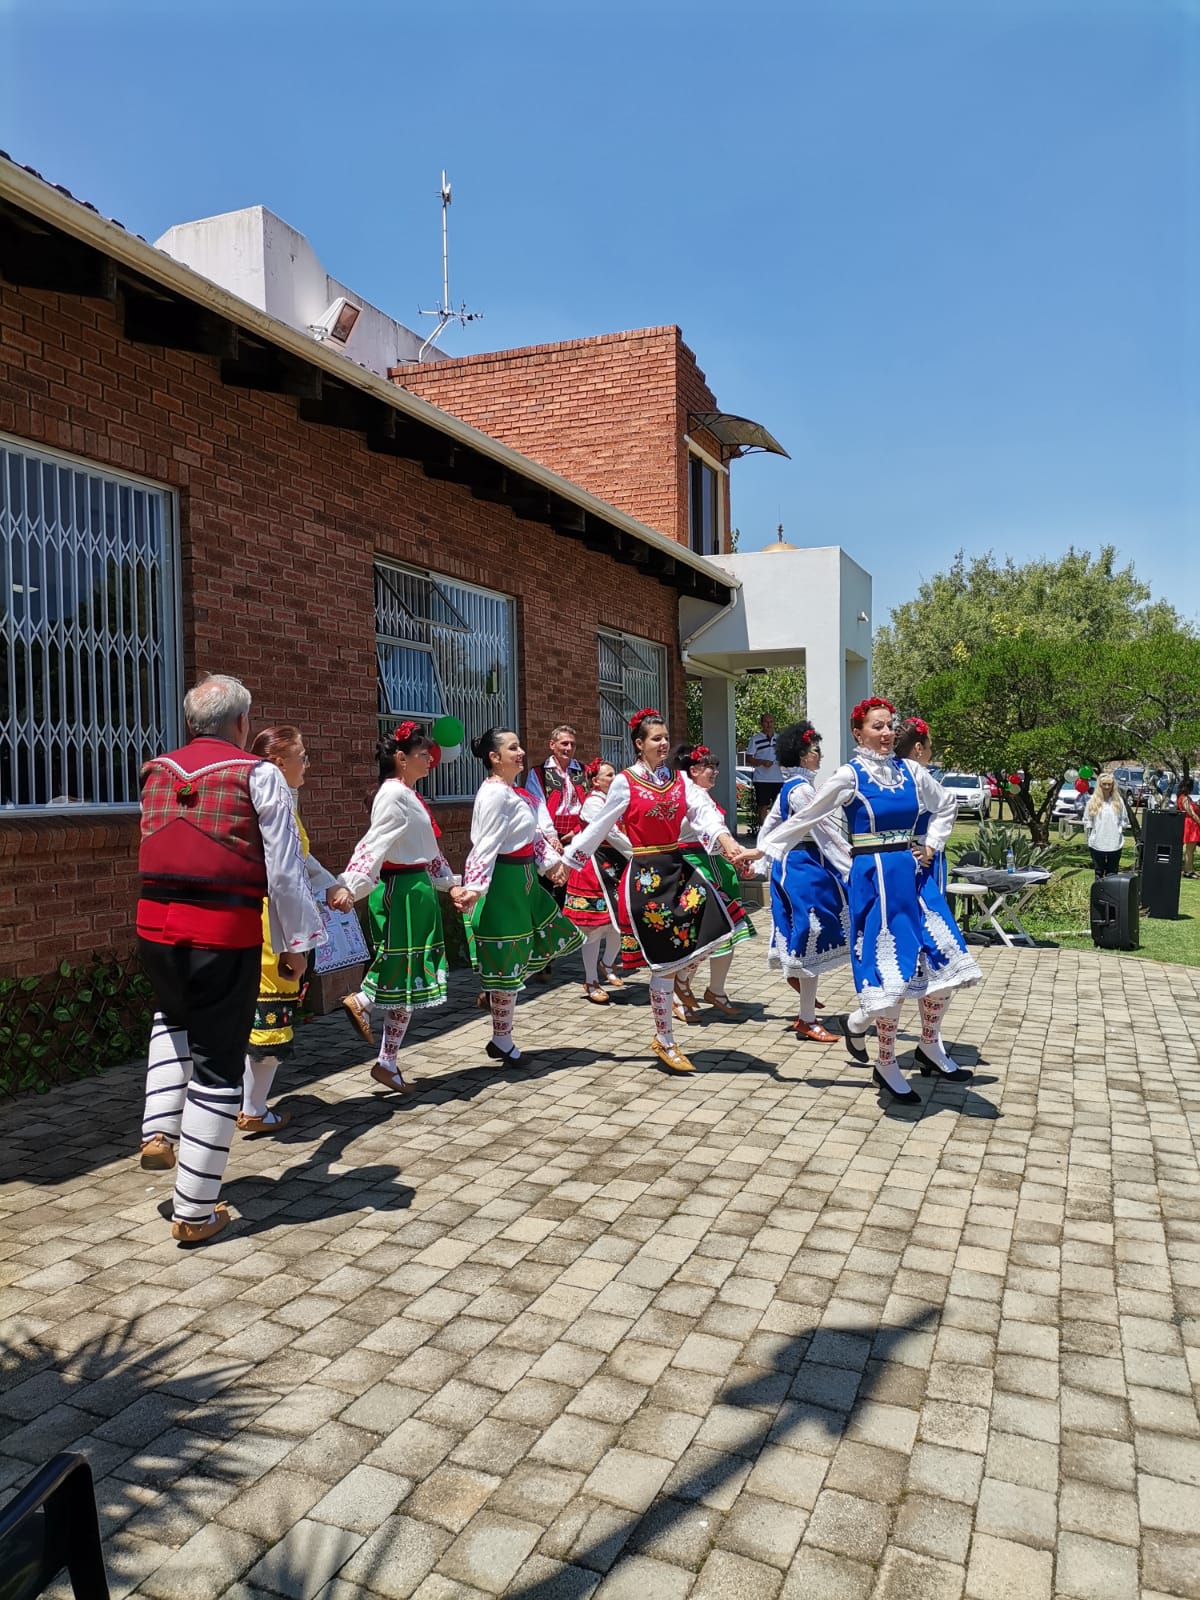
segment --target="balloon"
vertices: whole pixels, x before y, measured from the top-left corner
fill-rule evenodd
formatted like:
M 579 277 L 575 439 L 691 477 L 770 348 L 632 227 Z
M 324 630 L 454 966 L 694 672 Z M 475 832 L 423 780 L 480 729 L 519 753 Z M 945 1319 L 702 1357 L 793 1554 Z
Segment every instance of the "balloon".
M 1065 780 L 1072 783 L 1081 775 L 1077 768 L 1072 767 L 1067 769 L 1065 773 Z
M 434 721 L 431 731 L 432 740 L 443 748 L 443 752 L 454 747 L 461 747 L 465 740 L 465 729 L 463 724 L 458 718 L 451 716 L 442 716 Z
M 440 747 L 437 742 L 432 742 L 430 746 L 430 770 L 434 769 L 438 766 L 442 759 L 442 752 Z
M 1007 780 L 1009 785 L 1019 788 L 1021 783 L 1021 778 L 1019 773 L 1010 773 Z
M 461 754 L 462 744 L 447 746 L 443 743 L 440 747 L 440 759 L 442 763 L 453 761 Z
M 1094 776 L 1094 769 L 1089 765 L 1084 765 L 1079 768 L 1079 778 L 1086 780 L 1091 780 Z
M 1006 785 L 1008 792 L 1015 794 L 1020 792 L 1020 783 L 1011 781 Z
M 1075 780 L 1074 787 L 1077 793 L 1084 794 L 1088 793 L 1090 785 L 1087 779 L 1082 774 L 1082 768 L 1080 777 Z

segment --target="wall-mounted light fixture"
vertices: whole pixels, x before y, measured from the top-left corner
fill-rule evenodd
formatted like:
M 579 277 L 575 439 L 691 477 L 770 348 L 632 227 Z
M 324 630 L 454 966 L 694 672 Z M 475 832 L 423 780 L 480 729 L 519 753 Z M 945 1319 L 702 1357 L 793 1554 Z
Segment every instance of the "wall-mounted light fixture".
M 860 611 L 857 617 L 857 621 L 861 623 L 865 623 L 869 622 L 869 615 L 864 611 Z
M 309 325 L 309 331 L 319 343 L 327 340 L 342 345 L 347 342 L 360 314 L 361 308 L 353 304 L 343 295 L 333 301 L 317 322 Z

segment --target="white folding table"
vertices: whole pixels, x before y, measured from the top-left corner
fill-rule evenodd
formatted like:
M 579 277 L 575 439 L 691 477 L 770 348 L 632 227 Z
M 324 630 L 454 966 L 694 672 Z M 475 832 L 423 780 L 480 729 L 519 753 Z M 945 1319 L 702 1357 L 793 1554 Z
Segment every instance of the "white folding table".
M 1052 875 L 1047 869 L 1027 868 L 1012 872 L 985 866 L 960 865 L 954 869 L 956 877 L 981 886 L 986 892 L 979 902 L 979 914 L 1003 944 L 1011 948 L 1019 944 L 1031 946 L 1036 942 L 1021 921 L 1021 913 Z

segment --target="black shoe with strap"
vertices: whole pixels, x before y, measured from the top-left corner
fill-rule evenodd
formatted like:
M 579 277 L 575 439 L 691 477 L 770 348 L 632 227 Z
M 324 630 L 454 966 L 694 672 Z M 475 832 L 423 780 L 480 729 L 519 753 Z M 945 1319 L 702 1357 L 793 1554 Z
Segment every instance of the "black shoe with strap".
M 949 1082 L 965 1082 L 971 1080 L 974 1075 L 973 1070 L 956 1066 L 953 1071 L 947 1072 L 918 1045 L 914 1053 L 914 1059 L 923 1077 L 934 1076 Z
M 872 1077 L 879 1089 L 885 1091 L 891 1096 L 894 1103 L 900 1105 L 921 1105 L 921 1100 L 916 1091 L 910 1088 L 903 1092 L 897 1091 L 884 1079 L 876 1069 L 872 1069 Z
M 869 1055 L 865 1045 L 861 1041 L 866 1040 L 867 1034 L 853 1034 L 849 1027 L 849 1014 L 841 1014 L 835 1019 L 844 1039 L 848 1052 L 857 1063 L 864 1066 L 869 1064 Z

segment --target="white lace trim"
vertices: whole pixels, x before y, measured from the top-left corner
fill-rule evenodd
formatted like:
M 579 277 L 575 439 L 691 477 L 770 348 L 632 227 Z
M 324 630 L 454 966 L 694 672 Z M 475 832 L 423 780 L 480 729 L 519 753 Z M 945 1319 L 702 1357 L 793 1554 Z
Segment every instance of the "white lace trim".
M 879 788 L 887 790 L 896 790 L 904 787 L 908 778 L 908 774 L 901 760 L 890 754 L 886 756 L 877 755 L 859 747 L 851 762 L 860 764 Z

